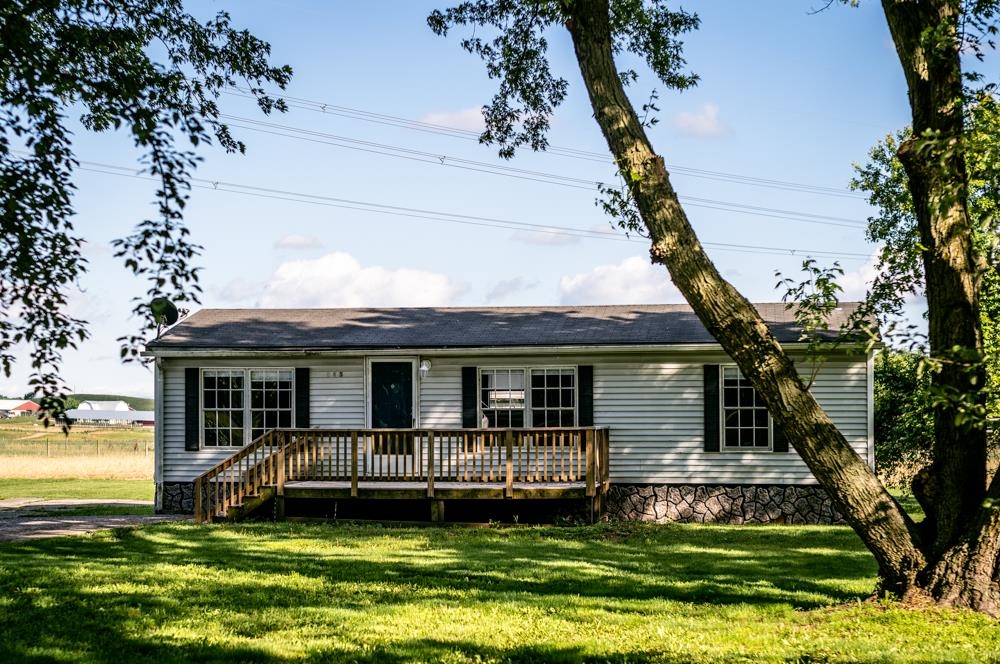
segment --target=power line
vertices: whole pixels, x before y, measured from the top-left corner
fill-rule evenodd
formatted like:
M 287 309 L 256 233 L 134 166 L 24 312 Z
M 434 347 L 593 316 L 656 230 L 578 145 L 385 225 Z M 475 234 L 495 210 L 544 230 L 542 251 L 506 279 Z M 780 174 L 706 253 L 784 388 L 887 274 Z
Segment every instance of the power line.
M 386 156 L 442 166 L 591 191 L 603 183 L 597 181 L 538 171 L 517 168 L 358 139 L 275 123 L 222 114 L 220 118 L 246 124 L 233 124 L 229 126 L 277 136 Z M 848 218 L 756 206 L 732 202 L 681 195 L 677 197 L 689 206 L 786 220 L 851 228 L 862 228 L 865 222 Z
M 191 178 L 192 187 L 196 188 L 249 196 L 396 216 L 451 223 L 572 237 L 632 242 L 645 242 L 642 238 L 622 237 L 621 233 L 525 222 L 381 204 L 307 193 L 199 178 Z M 723 243 L 703 242 L 704 246 L 740 253 L 813 256 L 854 259 L 868 259 L 868 254 L 819 250 L 812 251 L 799 249 Z M 155 181 L 155 178 L 133 168 L 80 160 L 80 170 L 108 175 Z
M 289 107 L 395 127 L 479 142 L 479 132 L 384 114 L 285 95 L 271 95 L 285 100 Z M 737 184 L 830 196 L 863 199 L 864 195 L 834 187 L 807 184 L 683 166 L 675 164 L 667 164 L 667 169 L 676 174 Z M 614 165 L 606 153 L 549 145 L 545 152 L 550 154 Z M 235 87 L 225 94 L 248 99 L 255 99 L 245 88 Z

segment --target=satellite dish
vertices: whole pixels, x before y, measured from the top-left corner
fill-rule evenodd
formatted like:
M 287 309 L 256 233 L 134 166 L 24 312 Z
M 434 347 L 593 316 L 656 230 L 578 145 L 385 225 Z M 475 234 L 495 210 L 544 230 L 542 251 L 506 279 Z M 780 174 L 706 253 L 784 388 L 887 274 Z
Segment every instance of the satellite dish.
M 152 300 L 150 304 L 150 308 L 155 321 L 157 325 L 173 325 L 179 320 L 179 313 L 177 307 L 168 299 L 164 297 L 157 297 Z

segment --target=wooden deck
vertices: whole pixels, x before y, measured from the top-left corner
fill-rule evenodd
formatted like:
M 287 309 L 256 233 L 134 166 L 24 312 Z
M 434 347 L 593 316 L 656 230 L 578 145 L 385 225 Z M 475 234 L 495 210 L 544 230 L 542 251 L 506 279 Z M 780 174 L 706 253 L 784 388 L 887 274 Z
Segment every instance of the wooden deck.
M 435 483 L 432 496 L 428 495 L 427 484 L 418 482 L 362 481 L 358 483 L 356 494 L 352 492 L 351 481 L 293 481 L 284 483 L 284 498 L 371 499 L 421 499 L 432 498 L 440 500 L 477 499 L 503 499 L 508 497 L 506 483 L 492 482 L 439 481 Z M 509 497 L 513 499 L 571 499 L 587 497 L 585 481 L 572 482 L 513 482 Z
M 560 499 L 591 498 L 597 503 L 608 487 L 609 434 L 605 427 L 568 427 L 564 428 L 431 430 L 423 429 L 360 429 L 356 430 L 276 429 L 268 432 L 195 479 L 195 518 L 200 522 L 228 516 L 272 496 L 281 506 L 286 498 L 347 499 L 430 499 L 437 504 L 447 500 Z

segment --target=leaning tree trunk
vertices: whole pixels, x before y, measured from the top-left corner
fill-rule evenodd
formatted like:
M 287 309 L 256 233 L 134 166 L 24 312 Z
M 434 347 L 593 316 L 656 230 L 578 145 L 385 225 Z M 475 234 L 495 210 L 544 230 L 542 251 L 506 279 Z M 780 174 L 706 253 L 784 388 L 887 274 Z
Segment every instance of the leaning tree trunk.
M 987 442 L 984 422 L 964 413 L 985 408 L 985 371 L 978 294 L 985 263 L 975 253 L 967 204 L 968 188 L 964 146 L 964 96 L 961 57 L 962 36 L 957 32 L 963 4 L 957 0 L 883 0 L 882 4 L 907 84 L 912 115 L 913 137 L 902 145 L 898 155 L 906 171 L 922 244 L 928 305 L 928 326 L 931 356 L 942 362 L 942 370 L 932 376 L 936 391 L 952 397 L 935 411 L 935 436 L 931 465 L 917 495 L 927 511 L 930 527 L 924 550 L 931 563 L 921 582 L 940 603 L 977 609 L 994 614 L 999 613 L 997 557 L 1000 546 L 1000 509 L 987 502 L 986 471 Z M 990 490 L 991 499 L 1000 499 L 1000 478 L 996 478 Z M 953 398 L 965 394 L 965 402 Z
M 650 236 L 652 260 L 666 265 L 675 284 L 701 320 L 761 395 L 773 416 L 841 512 L 874 555 L 887 588 L 902 593 L 914 587 L 918 572 L 925 564 L 914 525 L 887 492 L 864 461 L 855 452 L 803 384 L 789 358 L 752 305 L 722 277 L 704 251 L 673 190 L 662 158 L 655 154 L 621 84 L 613 58 L 607 0 L 563 0 L 578 61 L 596 119 L 627 182 Z

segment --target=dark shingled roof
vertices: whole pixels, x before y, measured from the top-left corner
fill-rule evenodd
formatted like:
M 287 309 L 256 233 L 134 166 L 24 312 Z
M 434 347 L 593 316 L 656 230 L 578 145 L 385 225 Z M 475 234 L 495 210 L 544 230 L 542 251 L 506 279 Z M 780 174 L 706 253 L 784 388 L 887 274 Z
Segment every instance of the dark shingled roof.
M 164 333 L 162 337 L 147 344 L 148 350 L 171 349 L 360 349 L 647 345 L 710 343 L 715 341 L 687 305 L 615 305 L 609 306 L 454 308 L 317 309 L 206 309 L 197 312 Z M 798 342 L 801 332 L 783 303 L 755 304 L 780 342 Z M 834 312 L 829 329 L 837 331 L 857 305 L 845 302 Z

